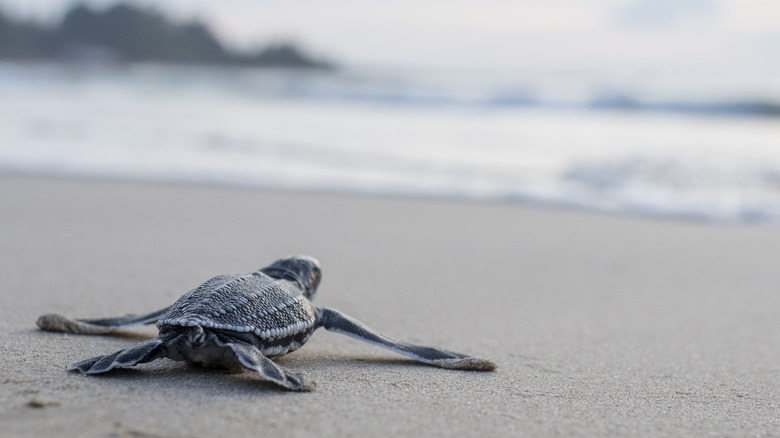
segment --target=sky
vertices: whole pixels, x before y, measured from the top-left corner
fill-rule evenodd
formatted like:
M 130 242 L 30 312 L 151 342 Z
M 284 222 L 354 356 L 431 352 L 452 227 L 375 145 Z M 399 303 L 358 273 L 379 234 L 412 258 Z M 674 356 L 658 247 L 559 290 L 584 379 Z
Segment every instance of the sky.
M 314 0 L 169 0 L 136 0 L 128 3 L 152 5 L 179 19 L 201 18 L 224 41 L 233 47 L 246 48 L 277 40 L 293 40 L 312 51 L 345 64 L 407 67 L 497 69 L 592 69 L 724 71 L 764 74 L 780 72 L 780 0 L 405 0 L 383 1 L 333 0 L 326 2 Z M 0 0 L 0 8 L 14 15 L 41 20 L 57 21 L 72 0 Z M 105 6 L 115 2 L 109 0 L 84 0 L 88 4 Z

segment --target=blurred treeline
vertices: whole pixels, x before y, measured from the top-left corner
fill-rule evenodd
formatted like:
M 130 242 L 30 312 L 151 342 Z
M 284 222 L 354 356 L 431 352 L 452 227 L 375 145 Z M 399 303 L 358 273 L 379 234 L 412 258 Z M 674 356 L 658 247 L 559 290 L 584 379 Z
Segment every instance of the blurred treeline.
M 328 69 L 334 68 L 329 62 L 311 58 L 291 43 L 276 43 L 251 53 L 239 53 L 226 49 L 204 24 L 197 21 L 185 23 L 174 23 L 157 11 L 120 4 L 105 10 L 95 10 L 83 5 L 75 6 L 66 13 L 60 23 L 50 25 L 16 21 L 0 12 L 0 58 L 21 61 L 49 60 L 47 61 L 108 63 L 115 62 L 151 62 L 189 64 Z

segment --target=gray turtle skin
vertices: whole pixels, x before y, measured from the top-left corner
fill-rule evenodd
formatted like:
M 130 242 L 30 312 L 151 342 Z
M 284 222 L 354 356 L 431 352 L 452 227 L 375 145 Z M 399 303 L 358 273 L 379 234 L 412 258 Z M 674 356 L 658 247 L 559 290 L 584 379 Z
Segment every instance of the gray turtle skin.
M 243 368 L 256 371 L 264 379 L 289 390 L 310 391 L 316 388 L 316 383 L 273 362 L 271 358 L 297 350 L 308 340 L 316 329 L 322 327 L 386 348 L 424 363 L 448 369 L 490 371 L 498 368 L 494 362 L 432 347 L 417 345 L 394 340 L 377 332 L 351 317 L 333 309 L 315 307 L 311 301 L 322 278 L 318 260 L 307 256 L 295 256 L 278 260 L 267 267 L 246 275 L 222 275 L 214 277 L 182 296 L 171 306 L 146 315 L 95 319 L 73 319 L 57 314 L 47 314 L 38 318 L 37 324 L 42 330 L 81 334 L 107 334 L 119 329 L 136 325 L 156 323 L 160 336 L 105 356 L 100 356 L 71 365 L 68 369 L 87 374 L 104 373 L 116 367 L 131 366 L 163 358 L 239 370 Z

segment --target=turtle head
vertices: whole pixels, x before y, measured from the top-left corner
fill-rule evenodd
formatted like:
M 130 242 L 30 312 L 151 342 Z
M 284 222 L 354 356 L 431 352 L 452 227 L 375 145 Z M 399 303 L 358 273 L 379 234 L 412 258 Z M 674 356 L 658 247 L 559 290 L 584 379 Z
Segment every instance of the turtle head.
M 319 262 L 315 258 L 308 256 L 291 256 L 277 260 L 261 271 L 274 278 L 286 280 L 297 283 L 302 289 L 304 296 L 309 299 L 313 298 L 321 279 L 321 271 Z

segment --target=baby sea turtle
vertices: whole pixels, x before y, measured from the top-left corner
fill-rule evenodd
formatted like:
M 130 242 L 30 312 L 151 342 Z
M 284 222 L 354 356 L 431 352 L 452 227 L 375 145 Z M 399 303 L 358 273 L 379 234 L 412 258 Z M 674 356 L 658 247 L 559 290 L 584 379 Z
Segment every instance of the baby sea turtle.
M 311 302 L 321 279 L 320 265 L 316 259 L 305 255 L 279 259 L 267 267 L 246 275 L 222 275 L 214 277 L 182 296 L 171 306 L 146 315 L 96 319 L 73 319 L 57 314 L 42 315 L 36 323 L 43 330 L 83 334 L 103 334 L 134 325 L 156 323 L 159 333 L 158 337 L 106 356 L 100 356 L 71 365 L 68 369 L 87 374 L 103 373 L 119 366 L 132 366 L 165 357 L 210 366 L 223 366 L 233 369 L 247 368 L 258 372 L 262 378 L 290 390 L 309 391 L 316 387 L 316 383 L 273 362 L 269 358 L 286 354 L 301 347 L 318 327 L 348 335 L 391 350 L 424 363 L 448 369 L 490 371 L 497 367 L 494 362 L 436 348 L 397 341 L 377 332 L 351 317 L 333 309 L 315 307 Z

